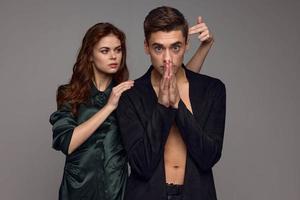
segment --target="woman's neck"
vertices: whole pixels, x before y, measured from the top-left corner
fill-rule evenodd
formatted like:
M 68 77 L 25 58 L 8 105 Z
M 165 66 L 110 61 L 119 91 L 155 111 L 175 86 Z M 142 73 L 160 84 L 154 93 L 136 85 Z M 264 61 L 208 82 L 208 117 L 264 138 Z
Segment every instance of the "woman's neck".
M 96 87 L 99 91 L 105 91 L 111 82 L 112 81 L 112 77 L 111 75 L 103 74 L 101 72 L 101 74 L 97 72 L 95 72 L 96 70 L 94 72 L 94 83 Z

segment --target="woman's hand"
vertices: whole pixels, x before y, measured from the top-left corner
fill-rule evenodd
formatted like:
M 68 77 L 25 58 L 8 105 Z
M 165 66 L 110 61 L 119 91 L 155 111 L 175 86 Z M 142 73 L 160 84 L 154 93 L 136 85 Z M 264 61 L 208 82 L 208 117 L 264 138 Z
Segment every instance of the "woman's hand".
M 123 82 L 114 87 L 113 88 L 107 103 L 107 106 L 113 110 L 115 110 L 117 108 L 120 97 L 124 91 L 128 90 L 129 89 L 134 85 L 134 81 L 130 80 Z
M 214 38 L 212 34 L 205 23 L 204 22 L 201 16 L 200 15 L 197 19 L 197 24 L 189 28 L 189 37 L 194 34 L 198 35 L 198 39 L 200 40 L 200 44 L 198 48 L 195 53 L 187 64 L 186 63 L 187 68 L 197 73 L 199 73 L 202 67 L 206 57 L 212 46 L 214 42 Z
M 189 35 L 198 34 L 198 38 L 202 43 L 202 45 L 206 43 L 212 43 L 214 40 L 212 33 L 211 33 L 206 24 L 203 20 L 201 16 L 200 15 L 197 19 L 197 24 L 189 28 Z

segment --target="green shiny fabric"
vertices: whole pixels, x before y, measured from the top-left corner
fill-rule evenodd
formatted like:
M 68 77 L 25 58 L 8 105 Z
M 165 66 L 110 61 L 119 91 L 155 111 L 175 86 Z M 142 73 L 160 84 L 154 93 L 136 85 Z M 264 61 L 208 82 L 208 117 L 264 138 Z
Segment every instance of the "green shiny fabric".
M 112 113 L 95 132 L 95 133 L 70 155 L 67 154 L 70 141 L 75 127 L 80 124 L 86 121 L 105 105 L 107 101 L 112 88 L 114 84 L 112 82 L 109 87 L 103 92 L 98 91 L 95 86 L 92 87 L 91 96 L 89 103 L 80 105 L 77 117 L 73 117 L 70 111 L 70 107 L 67 105 L 53 113 L 50 117 L 50 122 L 53 126 L 53 148 L 61 151 L 66 155 L 66 159 L 63 177 L 59 193 L 59 200 L 122 200 L 123 198 L 127 175 L 127 161 L 121 140 L 115 113 Z

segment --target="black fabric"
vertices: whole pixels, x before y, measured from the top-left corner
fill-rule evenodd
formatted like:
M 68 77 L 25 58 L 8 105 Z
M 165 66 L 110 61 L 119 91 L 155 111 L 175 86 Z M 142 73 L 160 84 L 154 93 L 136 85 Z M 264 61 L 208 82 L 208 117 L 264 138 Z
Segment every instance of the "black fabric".
M 166 187 L 167 200 L 181 200 L 182 198 L 183 185 L 169 184 L 167 182 Z
M 124 145 L 127 152 L 129 163 L 131 167 L 131 171 L 125 193 L 125 200 L 165 200 L 167 197 L 165 182 L 164 159 L 164 147 L 172 124 L 175 122 L 181 133 L 184 141 L 187 147 L 187 154 L 186 169 L 183 189 L 182 194 L 185 200 L 197 200 L 201 199 L 214 200 L 217 198 L 213 179 L 212 168 L 220 158 L 222 149 L 225 117 L 225 86 L 220 80 L 191 72 L 184 67 L 190 90 L 189 93 L 193 114 L 187 109 L 184 103 L 180 101 L 178 109 L 167 108 L 161 105 L 157 102 L 157 98 L 151 84 L 151 72 L 153 68 L 152 65 L 145 75 L 135 81 L 134 87 L 123 94 L 120 100 L 117 112 L 118 119 Z

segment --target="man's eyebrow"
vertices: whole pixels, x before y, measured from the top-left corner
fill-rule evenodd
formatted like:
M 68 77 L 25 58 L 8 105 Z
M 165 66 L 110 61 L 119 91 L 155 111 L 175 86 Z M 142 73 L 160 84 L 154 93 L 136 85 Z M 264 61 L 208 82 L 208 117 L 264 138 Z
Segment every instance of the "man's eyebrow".
M 178 41 L 179 42 L 176 42 L 170 45 L 172 46 L 172 47 L 180 45 L 182 45 L 182 42 Z
M 163 45 L 159 43 L 154 43 L 150 46 L 156 46 L 163 47 Z
M 182 45 L 183 43 L 179 41 L 176 42 L 172 44 L 171 43 L 171 47 L 178 46 L 178 45 Z M 150 46 L 156 46 L 154 47 L 158 46 L 159 47 L 163 47 L 163 45 L 159 43 L 154 43 Z

